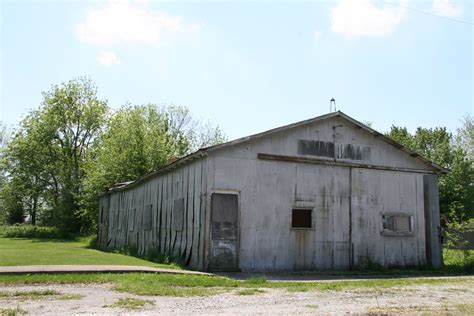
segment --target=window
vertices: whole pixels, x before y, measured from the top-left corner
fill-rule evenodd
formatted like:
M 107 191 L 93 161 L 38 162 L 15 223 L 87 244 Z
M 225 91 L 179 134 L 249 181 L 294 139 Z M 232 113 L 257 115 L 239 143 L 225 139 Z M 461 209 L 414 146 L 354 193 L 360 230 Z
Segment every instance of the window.
M 413 220 L 413 216 L 406 214 L 382 214 L 383 226 L 383 233 L 388 234 L 396 234 L 398 235 L 411 234 L 413 230 L 413 226 L 412 222 Z
M 131 209 L 129 212 L 129 221 L 128 223 L 129 231 L 133 231 L 134 230 L 135 222 L 135 217 L 136 209 Z
M 312 209 L 293 209 L 292 212 L 292 218 L 291 227 L 294 228 L 304 228 L 308 229 L 312 228 Z
M 119 211 L 117 215 L 118 230 L 120 231 L 122 230 L 124 225 L 123 225 L 125 213 L 125 210 L 121 209 L 119 209 Z
M 152 204 L 148 204 L 150 205 L 146 205 L 144 211 L 144 220 L 143 227 L 144 225 L 144 230 L 151 230 L 152 226 Z
M 174 205 L 172 213 L 172 229 L 176 231 L 182 231 L 183 229 L 184 215 L 184 198 L 180 198 L 182 199 L 178 199 L 174 200 Z

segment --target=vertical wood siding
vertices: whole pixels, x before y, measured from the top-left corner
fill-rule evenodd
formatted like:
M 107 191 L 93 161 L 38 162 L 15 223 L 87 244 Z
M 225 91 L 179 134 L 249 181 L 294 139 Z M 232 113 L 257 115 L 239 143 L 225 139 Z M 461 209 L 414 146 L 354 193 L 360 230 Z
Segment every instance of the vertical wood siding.
M 182 258 L 191 268 L 203 270 L 208 269 L 209 253 L 211 193 L 231 191 L 239 194 L 240 238 L 238 254 L 241 271 L 256 271 L 341 269 L 373 263 L 385 266 L 423 265 L 426 261 L 423 172 L 433 172 L 428 166 L 339 117 L 326 120 L 273 134 L 209 152 L 207 156 L 145 181 L 130 189 L 114 192 L 100 199 L 100 205 L 108 209 L 108 215 L 101 218 L 101 244 L 113 249 L 131 247 L 144 254 L 151 249 Z M 396 168 L 406 168 L 404 172 L 371 169 L 356 167 L 304 163 L 296 161 L 258 160 L 258 153 L 302 157 L 318 154 L 322 143 L 326 153 L 333 147 L 335 158 L 323 157 L 329 161 L 345 162 Z M 384 213 L 402 213 L 412 216 L 413 233 L 402 236 L 383 234 L 383 217 Z M 308 208 L 312 210 L 312 225 L 310 229 L 295 229 L 291 227 L 292 208 Z M 173 221 L 177 220 L 174 210 L 176 199 L 183 199 L 184 207 L 182 229 L 173 229 Z M 144 209 L 152 204 L 152 224 L 150 230 L 144 230 Z M 301 139 L 310 147 L 301 152 L 298 147 Z M 323 144 L 334 143 L 332 147 Z
M 354 265 L 365 265 L 369 263 L 373 263 L 388 267 L 393 266 L 414 266 L 426 264 L 424 207 L 423 194 L 423 174 L 417 174 L 361 169 L 353 169 L 352 177 L 353 194 L 352 199 L 352 224 L 354 248 Z M 413 236 L 388 236 L 382 234 L 382 217 L 383 213 L 403 213 L 413 215 Z
M 107 207 L 108 225 L 100 225 L 100 236 L 108 236 L 100 239 L 101 245 L 112 249 L 135 249 L 139 255 L 144 255 L 151 250 L 160 253 L 178 257 L 192 268 L 204 270 L 204 256 L 200 253 L 204 248 L 204 239 L 203 235 L 206 191 L 206 180 L 203 176 L 202 171 L 206 164 L 207 159 L 203 158 L 161 175 L 155 177 L 127 190 L 113 192 L 102 197 L 99 202 L 100 206 Z M 173 229 L 173 216 L 174 200 L 184 199 L 184 209 L 182 221 L 182 230 Z M 145 209 L 146 205 L 152 205 L 151 224 L 151 229 L 145 229 Z

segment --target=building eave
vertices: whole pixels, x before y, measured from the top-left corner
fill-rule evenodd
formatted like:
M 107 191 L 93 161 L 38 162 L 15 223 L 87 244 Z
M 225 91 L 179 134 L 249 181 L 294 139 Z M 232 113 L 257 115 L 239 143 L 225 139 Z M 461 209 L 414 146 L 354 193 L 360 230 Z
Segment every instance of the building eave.
M 357 128 L 362 129 L 371 134 L 375 137 L 383 141 L 408 154 L 411 158 L 416 159 L 422 162 L 431 169 L 434 173 L 449 173 L 449 170 L 425 158 L 416 152 L 407 148 L 401 144 L 368 126 L 354 119 L 341 111 L 337 111 L 309 119 L 268 130 L 263 132 L 240 138 L 217 145 L 202 148 L 175 161 L 166 165 L 158 170 L 150 172 L 134 181 L 121 186 L 111 188 L 104 192 L 101 196 L 114 192 L 129 189 L 134 187 L 142 182 L 154 177 L 201 158 L 211 152 L 226 148 L 250 141 L 276 133 L 297 127 L 302 126 L 331 118 L 338 117 L 342 118 L 356 126 Z

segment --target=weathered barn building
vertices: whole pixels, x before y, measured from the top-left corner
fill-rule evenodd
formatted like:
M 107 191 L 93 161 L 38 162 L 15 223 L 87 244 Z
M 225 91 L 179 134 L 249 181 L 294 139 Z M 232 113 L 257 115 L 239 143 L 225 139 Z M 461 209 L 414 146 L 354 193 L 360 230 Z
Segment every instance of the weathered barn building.
M 428 264 L 438 267 L 443 263 L 438 239 L 439 217 L 437 174 L 447 171 L 340 111 L 325 115 L 219 145 L 201 149 L 137 180 L 109 190 L 100 199 L 100 218 L 99 241 L 102 246 L 110 248 L 135 247 L 141 255 L 151 250 L 181 257 L 192 269 L 213 271 L 224 270 L 259 271 L 345 269 L 372 264 L 386 266 L 417 266 Z

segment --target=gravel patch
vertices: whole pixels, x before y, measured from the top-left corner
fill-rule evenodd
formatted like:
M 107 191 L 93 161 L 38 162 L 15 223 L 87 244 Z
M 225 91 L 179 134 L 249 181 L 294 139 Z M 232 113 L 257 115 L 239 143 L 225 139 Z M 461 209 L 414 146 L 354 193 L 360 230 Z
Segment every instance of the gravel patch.
M 165 314 L 204 314 L 208 315 L 237 314 L 318 314 L 322 315 L 351 313 L 356 314 L 376 313 L 391 314 L 418 314 L 434 313 L 445 314 L 474 314 L 474 289 L 471 282 L 464 283 L 447 283 L 432 285 L 421 285 L 409 286 L 386 289 L 360 289 L 340 291 L 322 291 L 290 292 L 280 289 L 272 289 L 262 288 L 260 292 L 253 295 L 237 295 L 243 289 L 232 289 L 228 292 L 206 297 L 161 297 L 139 296 L 113 291 L 113 284 L 81 285 L 76 284 L 68 285 L 0 286 L 0 291 L 13 291 L 54 290 L 64 294 L 77 294 L 83 297 L 79 299 L 61 300 L 51 298 L 47 298 L 43 300 L 32 300 L 20 301 L 9 298 L 0 300 L 0 309 L 14 309 L 18 307 L 32 314 L 52 315 L 65 314 L 133 314 L 154 315 L 158 313 Z M 123 298 L 133 298 L 143 300 L 150 300 L 153 304 L 146 304 L 141 310 L 129 310 L 110 306 Z

